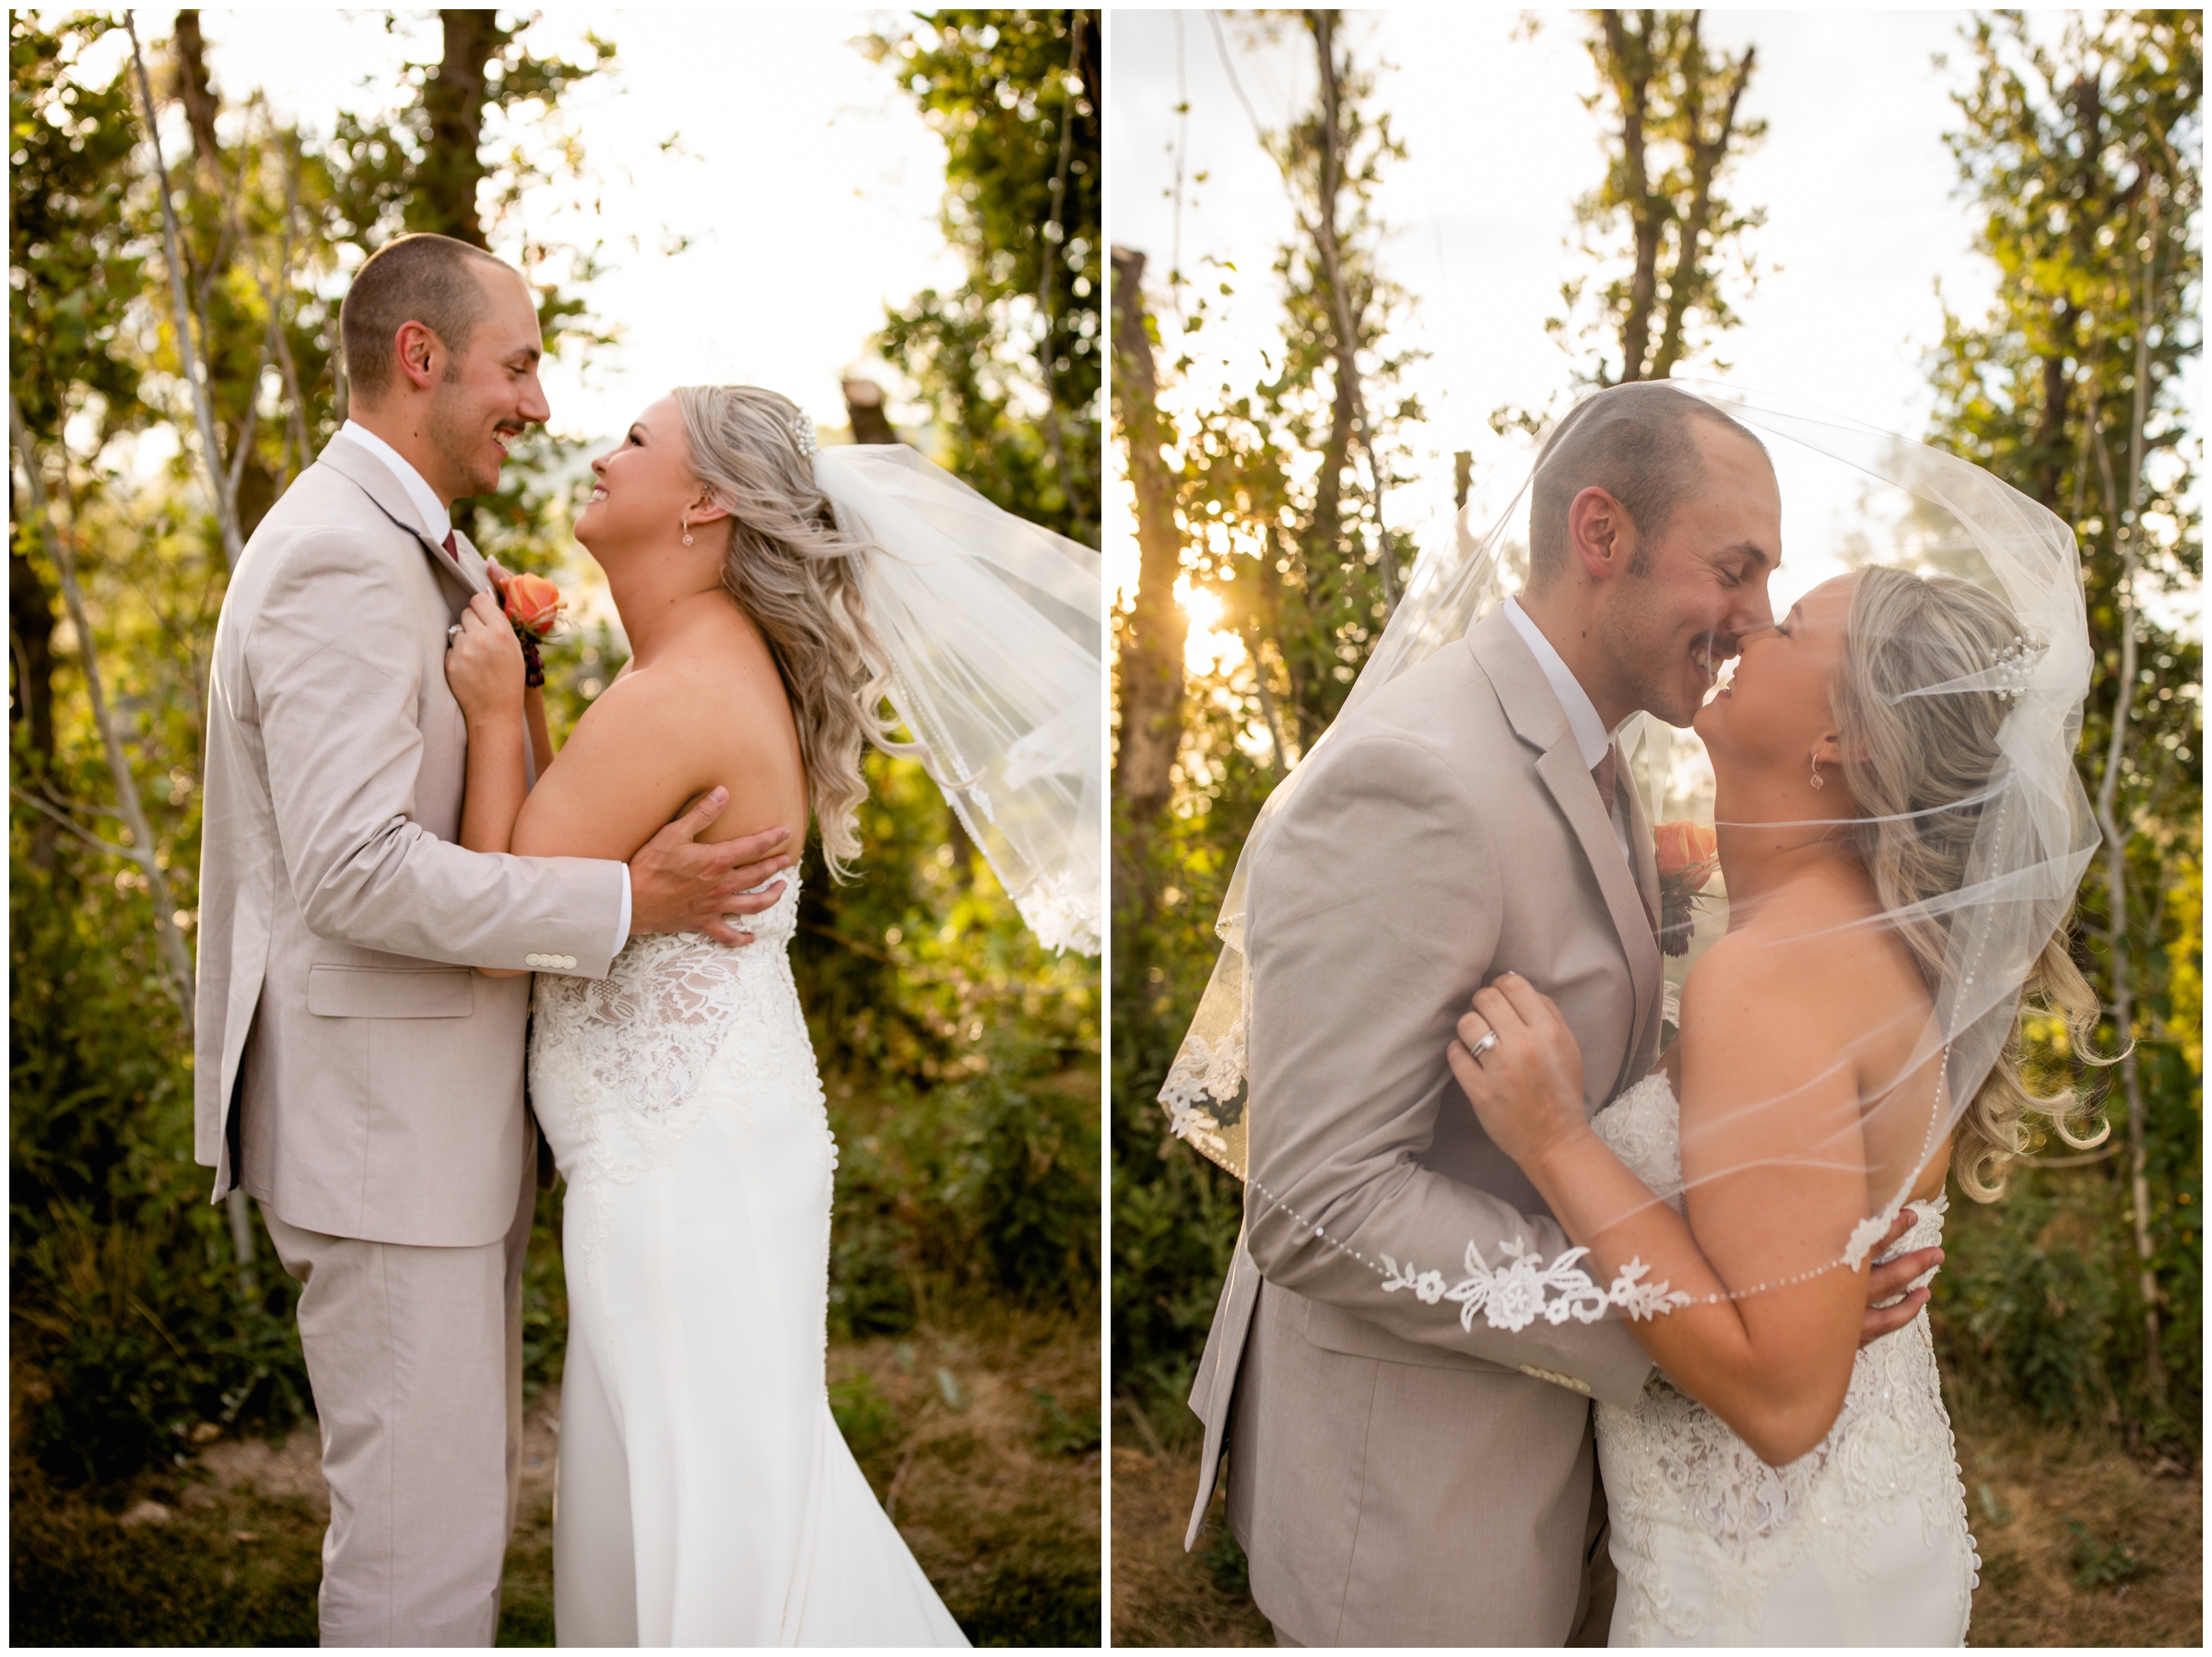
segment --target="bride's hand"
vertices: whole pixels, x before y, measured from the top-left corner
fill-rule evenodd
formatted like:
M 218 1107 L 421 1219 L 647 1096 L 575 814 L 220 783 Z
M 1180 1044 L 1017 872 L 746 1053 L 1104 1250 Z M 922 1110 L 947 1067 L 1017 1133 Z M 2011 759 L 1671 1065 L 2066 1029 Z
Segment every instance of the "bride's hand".
M 1526 1170 L 1554 1148 L 1589 1130 L 1583 1104 L 1583 1063 L 1579 1046 L 1555 1004 L 1518 975 L 1508 971 L 1475 993 L 1472 1011 L 1458 1020 L 1458 1036 L 1448 1048 L 1447 1060 L 1488 1137 Z
M 453 694 L 470 722 L 522 720 L 525 672 L 520 644 L 510 623 L 490 596 L 480 593 L 473 597 L 448 645 L 445 674 Z

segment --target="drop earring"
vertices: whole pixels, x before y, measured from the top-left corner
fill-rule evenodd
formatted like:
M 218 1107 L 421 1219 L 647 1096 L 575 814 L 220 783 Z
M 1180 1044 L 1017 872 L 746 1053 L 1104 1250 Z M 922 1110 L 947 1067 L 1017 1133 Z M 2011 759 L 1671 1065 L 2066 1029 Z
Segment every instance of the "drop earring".
M 688 546 L 693 545 L 693 537 L 690 532 L 690 526 L 688 512 L 682 518 L 682 544 Z
M 1816 757 L 1812 761 L 1812 769 L 1809 786 L 1816 791 L 1823 789 L 1825 785 L 1824 778 L 1820 770 L 1818 760 Z

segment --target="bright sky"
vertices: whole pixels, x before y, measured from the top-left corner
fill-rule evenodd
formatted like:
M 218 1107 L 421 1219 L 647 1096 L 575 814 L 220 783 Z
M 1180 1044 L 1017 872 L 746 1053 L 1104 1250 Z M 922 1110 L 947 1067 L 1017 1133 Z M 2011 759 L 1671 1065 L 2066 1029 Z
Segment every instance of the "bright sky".
M 694 9 L 546 10 L 531 39 L 539 53 L 579 57 L 587 27 L 617 43 L 619 67 L 576 88 L 563 106 L 602 189 L 582 203 L 567 189 L 544 191 L 525 205 L 535 236 L 555 241 L 602 242 L 609 271 L 591 290 L 597 314 L 623 327 L 623 344 L 589 362 L 557 361 L 545 374 L 556 431 L 598 441 L 619 432 L 637 411 L 679 382 L 747 382 L 785 392 L 827 427 L 845 424 L 839 381 L 864 361 L 887 304 L 961 276 L 937 229 L 945 148 L 890 76 L 851 43 L 895 13 L 748 4 Z M 276 108 L 326 135 L 338 107 L 365 112 L 395 99 L 398 65 L 440 57 L 440 30 L 431 14 L 404 14 L 389 34 L 379 14 L 299 7 L 202 14 L 211 70 L 229 105 L 261 87 Z M 665 253 L 672 238 L 690 238 L 685 252 Z
M 1971 208 L 1952 195 L 1957 170 L 1942 142 L 1961 69 L 1937 70 L 1934 54 L 1957 50 L 1962 13 L 1705 13 L 1707 41 L 1735 52 L 1755 41 L 1759 58 L 1742 113 L 1769 120 L 1769 136 L 1737 168 L 1729 190 L 1737 205 L 1766 206 L 1769 223 L 1749 242 L 1767 275 L 1720 349 L 1739 385 L 1788 394 L 1909 436 L 1922 432 L 1931 406 L 1920 359 L 1942 331 L 1936 282 L 1954 309 L 1977 315 L 1993 292 L 1994 268 L 1971 252 Z M 1525 454 L 1490 434 L 1486 417 L 1501 404 L 1537 407 L 1568 386 L 1568 360 L 1542 330 L 1571 260 L 1571 202 L 1601 178 L 1598 122 L 1581 103 L 1594 73 L 1572 17 L 1549 14 L 1534 40 L 1513 40 L 1518 8 L 1347 12 L 1342 35 L 1360 66 L 1379 70 L 1376 99 L 1410 156 L 1387 167 L 1377 206 L 1393 230 L 1384 268 L 1419 301 L 1406 335 L 1432 354 L 1406 377 L 1430 418 L 1412 441 L 1424 476 L 1389 504 L 1392 522 L 1413 528 L 1450 514 L 1453 451 L 1474 451 L 1477 482 Z M 1291 222 L 1285 192 L 1223 67 L 1223 43 L 1259 122 L 1277 130 L 1313 100 L 1317 76 L 1310 36 L 1286 27 L 1277 43 L 1254 45 L 1245 26 L 1195 13 L 1117 11 L 1111 19 L 1111 237 L 1148 255 L 1149 299 L 1159 307 L 1177 239 L 1174 146 L 1187 143 L 1180 240 L 1182 268 L 1210 286 L 1205 257 L 1230 259 L 1241 268 L 1230 375 L 1249 383 L 1253 350 L 1279 331 L 1279 289 L 1268 267 Z M 1849 502 L 1841 478 L 1832 491 L 1805 480 L 1785 490 L 1785 572 L 1773 588 L 1777 607 L 1836 569 L 1823 521 Z M 1109 564 L 1124 582 L 1135 568 L 1132 542 L 1110 536 Z M 1174 112 L 1187 95 L 1187 127 Z

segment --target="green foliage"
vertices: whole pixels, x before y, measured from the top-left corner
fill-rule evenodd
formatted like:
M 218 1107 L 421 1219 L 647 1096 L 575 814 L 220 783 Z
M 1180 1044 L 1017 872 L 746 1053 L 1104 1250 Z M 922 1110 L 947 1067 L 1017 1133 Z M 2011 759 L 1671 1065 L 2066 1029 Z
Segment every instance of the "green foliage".
M 113 836 L 112 787 L 46 553 L 18 503 L 11 539 L 10 1259 L 19 1451 L 57 1479 L 104 1480 L 189 1455 L 195 1423 L 280 1428 L 312 1408 L 294 1326 L 295 1288 L 254 1225 L 256 1290 L 244 1295 L 224 1209 L 207 1204 L 208 1173 L 193 1163 L 190 1040 L 156 951 L 147 882 L 83 834 Z M 1095 964 L 1041 953 L 919 770 L 877 760 L 859 879 L 835 889 L 810 867 L 795 964 L 846 1156 L 839 1179 L 833 1316 L 842 1330 L 898 1329 L 969 1294 L 1096 1310 L 1100 1007 Z M 75 65 L 112 25 L 100 17 L 11 14 L 11 379 L 79 568 L 104 678 L 186 935 L 198 900 L 200 709 L 226 572 L 176 356 L 156 194 L 126 80 L 81 81 Z M 327 140 L 290 128 L 258 102 L 223 122 L 220 151 L 168 156 L 223 458 L 236 464 L 246 531 L 340 421 L 335 295 L 357 259 L 406 225 L 421 168 L 437 154 L 418 65 L 383 109 L 341 112 Z M 1057 383 L 1074 465 L 1088 441 L 1087 511 L 1096 520 L 1096 140 L 1094 106 L 1039 74 L 1021 127 L 1057 154 L 1057 123 L 1068 109 L 1094 123 L 1070 165 L 1068 271 L 1089 259 L 1090 323 L 1063 272 Z M 546 441 L 511 464 L 500 493 L 476 503 L 475 533 L 511 568 L 553 570 L 567 550 L 566 452 Z M 558 1378 L 566 1312 L 555 1195 L 541 1199 L 524 1285 L 525 1379 L 530 1393 Z M 512 29 L 497 29 L 502 71 L 483 93 L 489 135 L 508 112 L 557 100 L 612 51 L 593 36 L 575 65 L 525 55 Z M 524 243 L 510 209 L 536 168 L 573 169 L 575 145 L 506 150 L 487 175 L 488 240 L 535 267 L 562 251 Z M 619 664 L 617 640 L 603 628 L 577 632 L 548 653 L 550 714 L 565 730 Z M 548 340 L 608 337 L 589 316 L 590 251 L 569 249 L 565 282 L 540 288 Z M 1045 453 L 1036 427 L 982 387 L 968 413 L 1019 452 Z M 1010 508 L 1034 519 L 1070 510 L 1034 468 L 994 473 Z M 111 440 L 140 431 L 176 441 L 173 462 L 147 477 Z
M 830 1404 L 841 1435 L 856 1459 L 875 1453 L 898 1429 L 898 1417 L 892 1405 L 880 1393 L 872 1376 L 862 1370 L 829 1387 Z
M 2181 377 L 2200 348 L 2201 15 L 2141 11 L 2070 18 L 2053 41 L 2039 44 L 2017 13 L 1980 18 L 1964 34 L 1973 75 L 1949 140 L 1965 194 L 1980 212 L 1977 243 L 2001 273 L 1991 311 L 1976 320 L 1949 313 L 1927 368 L 1937 396 L 1933 436 L 2068 519 L 2081 546 L 2092 645 L 2097 656 L 2077 762 L 2093 798 L 2104 780 L 2121 685 L 2124 561 L 2133 537 L 2140 658 L 2115 781 L 2114 819 L 2125 834 L 2126 913 L 2112 915 L 2101 854 L 2084 876 L 2077 955 L 2111 1009 L 2115 918 L 2132 958 L 2133 1028 L 2100 1029 L 2099 1050 L 2114 1053 L 2130 1041 L 2144 1121 L 2130 1123 L 2125 1087 L 2108 1072 L 2103 1100 L 2121 1154 L 2107 1160 L 2034 1177 L 2064 1183 L 2053 1199 L 2078 1217 L 2075 1252 L 2041 1250 L 2034 1195 L 2006 1198 L 2024 1216 L 1996 1223 L 2006 1248 L 1976 1276 L 1936 1297 L 1964 1310 L 1972 1339 L 1955 1346 L 1956 1360 L 2048 1415 L 2082 1416 L 2092 1404 L 2153 1439 L 2197 1435 L 2202 1388 L 2202 643 L 2144 612 L 2156 596 L 2194 593 L 2203 572 L 2195 452 Z M 2142 1136 L 2165 1398 L 2151 1380 L 2130 1177 L 2132 1138 Z M 2030 1030 L 2047 1072 L 2065 1073 L 2068 1057 L 2041 1026 Z M 2077 1261 L 2099 1281 L 2076 1282 Z M 2106 1395 L 2087 1390 L 2094 1368 Z
M 101 84 L 90 84 L 73 71 L 85 51 L 118 25 L 104 18 L 75 14 L 52 26 L 28 14 L 10 13 L 10 169 L 11 379 L 25 422 L 35 437 L 49 441 L 62 423 L 66 388 L 76 387 L 119 413 L 136 404 L 136 376 L 120 346 L 124 319 L 144 287 L 143 260 L 124 228 L 124 198 L 130 182 L 126 165 L 137 135 L 130 90 L 120 68 Z
M 871 753 L 865 761 L 872 793 L 860 816 L 865 852 L 853 882 L 830 884 L 811 847 L 802 870 L 801 934 L 793 958 L 841 1142 L 831 1287 L 831 1320 L 844 1334 L 897 1333 L 912 1326 L 934 1291 L 1011 1297 L 1027 1304 L 1095 1310 L 1099 1258 L 1098 1130 L 1099 1002 L 1096 966 L 1082 957 L 1052 955 L 1035 942 L 980 856 L 953 839 L 950 809 L 916 763 Z
M 1102 1440 L 1100 1415 L 1094 1409 L 1079 1417 L 1070 1413 L 1050 1390 L 1031 1387 L 1031 1395 L 1040 1409 L 1041 1422 L 1037 1443 L 1047 1455 L 1082 1455 L 1099 1449 Z
M 924 15 L 862 42 L 877 61 L 890 64 L 947 148 L 944 234 L 968 263 L 968 280 L 951 293 L 928 289 L 891 310 L 878 348 L 915 382 L 918 401 L 943 434 L 942 464 L 999 505 L 1095 546 L 1100 524 L 1101 335 L 1100 25 L 1098 12 L 946 10 Z
M 180 1505 L 180 1492 L 191 1489 L 192 1473 L 177 1473 L 169 1483 L 140 1480 L 124 1494 L 135 1502 L 139 1494 L 178 1510 L 166 1522 L 127 1528 L 88 1495 L 56 1490 L 37 1471 L 17 1468 L 11 1475 L 9 1635 L 22 1646 L 112 1647 L 146 1643 L 194 1647 L 312 1646 L 317 1642 L 316 1591 L 321 1573 L 319 1551 L 310 1539 L 323 1528 L 321 1520 L 301 1498 L 247 1498 L 204 1509 Z
M 1241 1224 L 1242 1192 L 1235 1181 L 1170 1136 L 1156 1096 L 1212 969 L 1218 945 L 1212 927 L 1245 833 L 1284 765 L 1310 746 L 1335 716 L 1386 620 L 1382 560 L 1401 570 L 1412 560 L 1412 537 L 1383 525 L 1375 477 L 1355 460 L 1349 386 L 1339 380 L 1338 303 L 1314 228 L 1325 217 L 1338 227 L 1336 264 L 1386 497 L 1405 453 L 1396 433 L 1422 415 L 1395 382 L 1413 356 L 1391 341 L 1406 300 L 1381 269 L 1378 253 L 1386 231 L 1371 198 L 1388 165 L 1405 153 L 1373 107 L 1374 82 L 1347 57 L 1339 60 L 1335 161 L 1326 162 L 1326 126 L 1316 110 L 1266 142 L 1283 171 L 1300 231 L 1282 244 L 1275 266 L 1285 290 L 1284 337 L 1261 382 L 1242 388 L 1219 383 L 1207 331 L 1219 303 L 1235 300 L 1237 272 L 1224 266 L 1204 293 L 1170 273 L 1183 320 L 1180 336 L 1165 336 L 1161 413 L 1172 421 L 1170 456 L 1184 573 L 1198 605 L 1218 604 L 1215 631 L 1242 641 L 1186 681 L 1171 806 L 1156 822 L 1135 819 L 1118 785 L 1115 824 L 1112 1075 L 1113 1346 L 1116 1380 L 1171 1440 L 1190 1420 L 1182 1406 Z M 1129 614 L 1116 613 L 1117 650 L 1130 651 Z
M 2103 1234 L 2093 1202 L 2085 1205 L 2078 1181 L 2053 1191 L 2053 1175 L 2018 1175 L 2006 1200 L 1986 1209 L 1958 1209 L 1947 1230 L 1946 1266 L 1936 1281 L 1934 1302 L 1947 1372 L 1976 1379 L 2048 1423 L 2085 1423 L 2102 1420 L 2108 1413 L 2115 1331 L 2113 1315 L 2126 1265 L 2116 1238 Z
M 1578 271 L 1561 282 L 1562 314 L 1547 320 L 1547 332 L 1577 360 L 1576 380 L 1597 386 L 1667 377 L 1681 361 L 1709 355 L 1722 334 L 1741 324 L 1729 296 L 1755 291 L 1759 266 L 1747 247 L 1747 234 L 1766 222 L 1764 207 L 1737 208 L 1723 194 L 1735 162 L 1764 135 L 1765 121 L 1737 119 L 1738 102 L 1752 76 L 1754 52 L 1734 61 L 1707 50 L 1698 11 L 1618 11 L 1585 13 L 1583 36 L 1599 83 L 1583 100 L 1602 124 L 1607 170 L 1604 182 L 1574 202 Z M 1500 410 L 1498 424 L 1532 424 Z
M 2115 1586 L 2139 1575 L 2143 1568 L 2141 1559 L 2124 1539 L 2100 1542 L 2081 1521 L 2069 1514 L 2064 1521 L 2074 1540 L 2070 1551 L 2076 1583 L 2085 1588 Z

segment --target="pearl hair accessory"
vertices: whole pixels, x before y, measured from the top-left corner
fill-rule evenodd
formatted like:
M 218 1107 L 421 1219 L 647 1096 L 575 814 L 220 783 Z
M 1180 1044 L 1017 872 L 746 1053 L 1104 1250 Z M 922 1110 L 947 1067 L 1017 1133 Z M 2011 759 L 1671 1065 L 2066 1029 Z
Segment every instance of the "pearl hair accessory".
M 795 447 L 803 457 L 811 460 L 818 451 L 814 422 L 803 413 L 794 417 L 786 425 Z
M 2011 644 L 1992 653 L 1991 667 L 1997 679 L 1994 693 L 2000 700 L 2017 702 L 2025 695 L 2036 666 L 2047 646 L 2043 641 L 2017 635 Z

